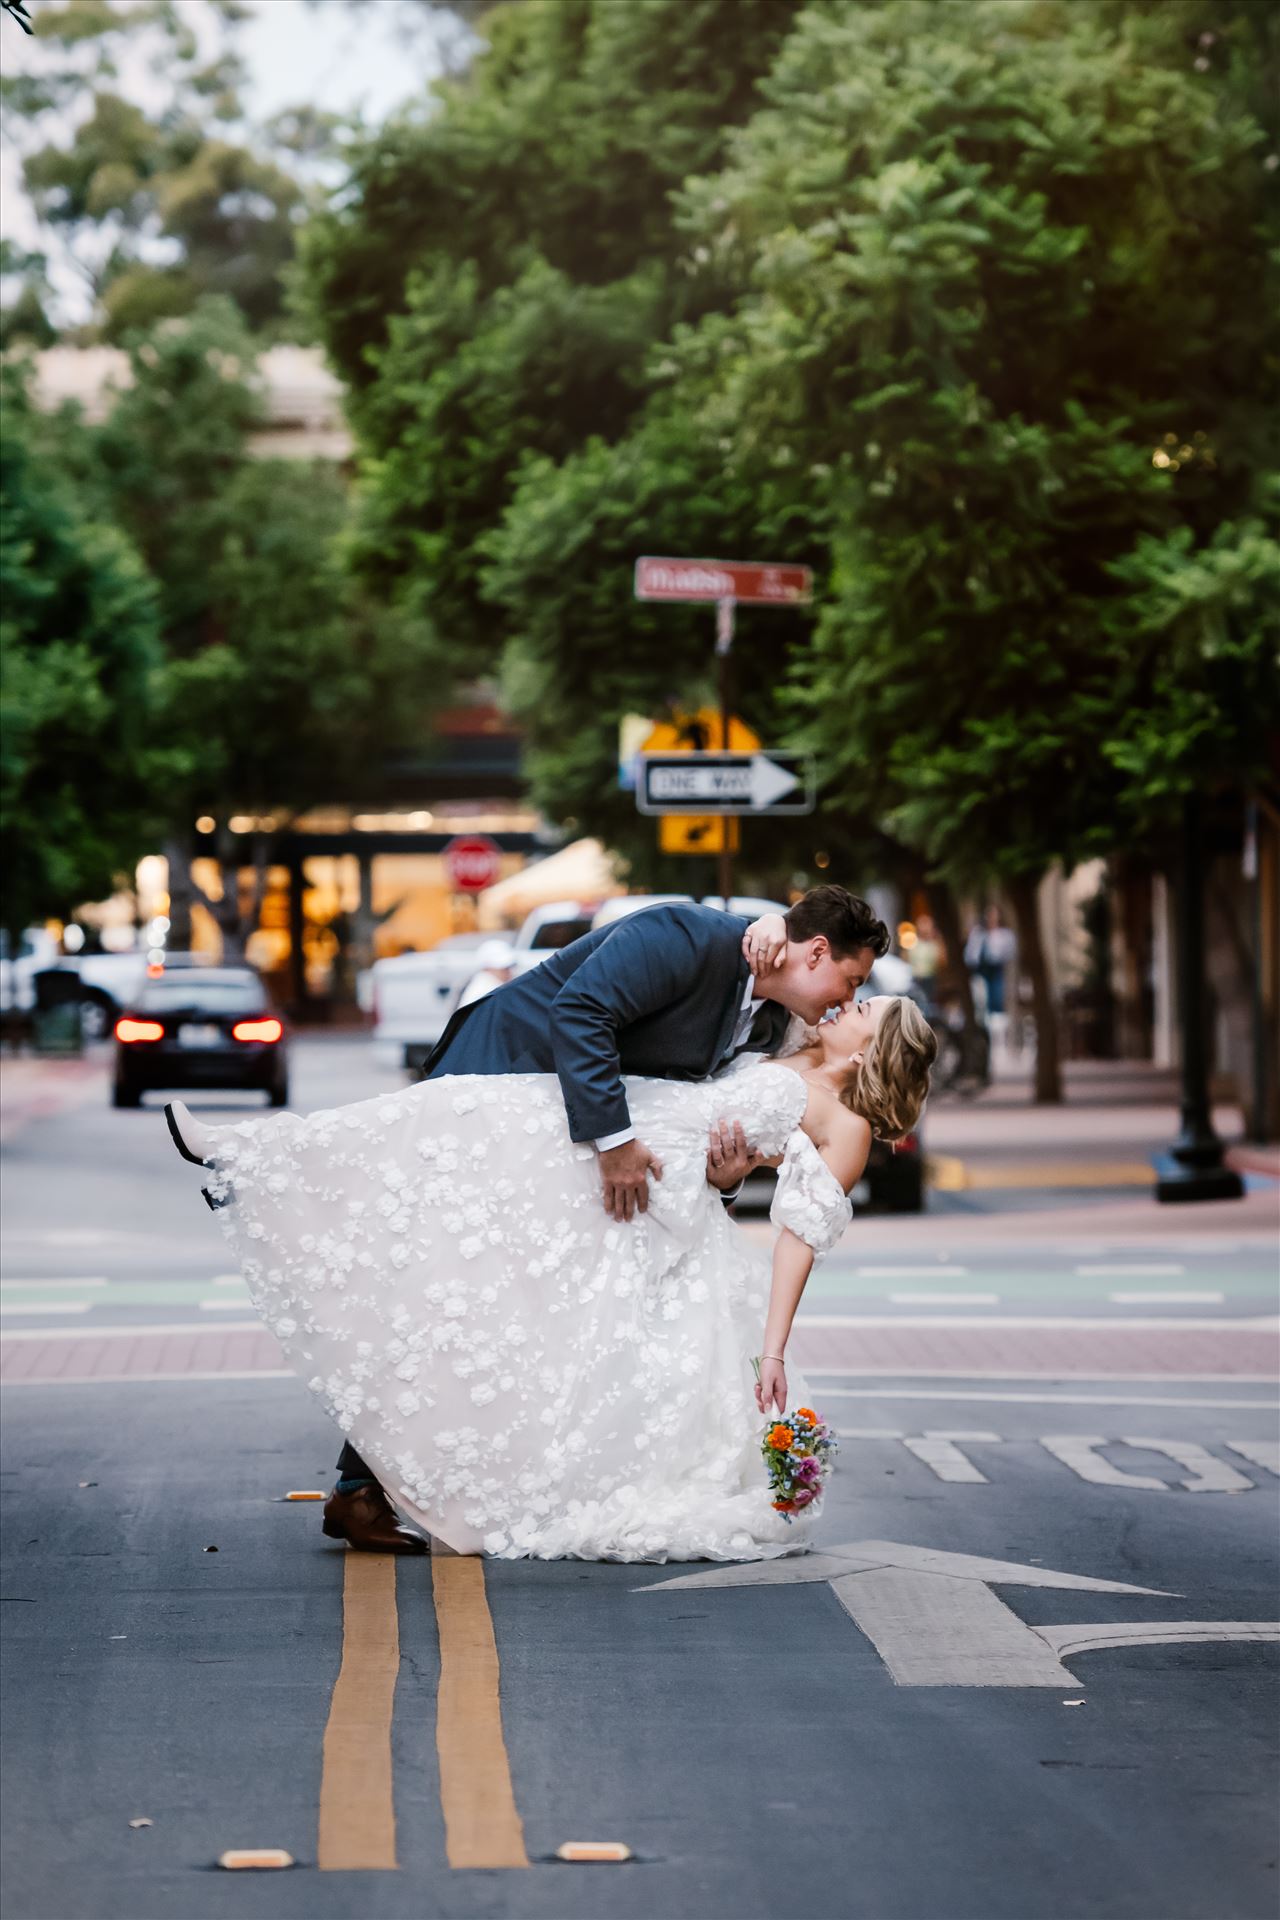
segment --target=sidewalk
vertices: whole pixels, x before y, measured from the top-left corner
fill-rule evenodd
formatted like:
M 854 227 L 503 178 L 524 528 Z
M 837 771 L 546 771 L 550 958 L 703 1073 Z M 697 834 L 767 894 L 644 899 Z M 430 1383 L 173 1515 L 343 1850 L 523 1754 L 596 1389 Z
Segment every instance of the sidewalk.
M 64 1058 L 5 1053 L 0 1056 L 0 1144 L 9 1144 L 34 1120 L 55 1117 L 95 1099 L 103 1099 L 110 1070 L 110 1050 L 100 1047 L 79 1057 Z
M 1179 1083 L 1176 1073 L 1141 1062 L 1071 1062 L 1064 1067 L 1065 1099 L 1061 1106 L 1036 1106 L 1031 1098 L 1030 1065 L 1020 1071 L 1006 1067 L 992 1086 L 970 1101 L 946 1094 L 930 1104 L 925 1129 L 927 1151 L 933 1166 L 933 1186 L 943 1192 L 1020 1188 L 1101 1188 L 1148 1187 L 1152 1179 L 1152 1159 L 1175 1139 L 1179 1123 Z M 1245 1144 L 1235 1149 L 1244 1127 L 1241 1112 L 1232 1105 L 1215 1106 L 1216 1129 L 1250 1171 L 1280 1178 L 1280 1147 Z

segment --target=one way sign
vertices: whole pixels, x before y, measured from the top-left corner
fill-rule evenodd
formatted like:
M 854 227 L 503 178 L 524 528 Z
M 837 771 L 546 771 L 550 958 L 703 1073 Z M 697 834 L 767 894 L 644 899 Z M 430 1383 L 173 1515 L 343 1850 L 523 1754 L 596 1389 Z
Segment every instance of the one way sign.
M 677 814 L 720 815 L 806 814 L 814 811 L 814 787 L 811 761 L 799 754 L 757 753 L 708 753 L 646 754 L 638 756 L 637 803 L 640 812 L 649 815 Z

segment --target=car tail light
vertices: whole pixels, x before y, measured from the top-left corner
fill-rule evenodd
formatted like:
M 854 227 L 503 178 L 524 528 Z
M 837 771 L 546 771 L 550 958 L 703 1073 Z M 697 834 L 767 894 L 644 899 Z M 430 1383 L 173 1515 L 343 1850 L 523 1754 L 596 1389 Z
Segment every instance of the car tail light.
M 232 1030 L 234 1039 L 245 1042 L 275 1042 L 281 1039 L 283 1031 L 282 1024 L 278 1019 L 273 1017 L 261 1019 L 236 1022 Z
M 893 1152 L 898 1153 L 912 1153 L 917 1152 L 919 1147 L 918 1138 L 914 1133 L 910 1133 L 897 1142 L 893 1144 Z
M 162 1023 L 123 1017 L 116 1024 L 115 1035 L 118 1040 L 124 1043 L 161 1040 L 164 1036 L 165 1030 Z

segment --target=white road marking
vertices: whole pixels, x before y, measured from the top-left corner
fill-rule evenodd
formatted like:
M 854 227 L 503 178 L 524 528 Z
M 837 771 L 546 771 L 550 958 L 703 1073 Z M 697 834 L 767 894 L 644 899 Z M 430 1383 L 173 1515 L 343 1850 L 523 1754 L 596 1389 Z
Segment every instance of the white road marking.
M 970 1270 L 967 1266 L 936 1264 L 932 1265 L 858 1265 L 854 1270 L 856 1276 L 862 1278 L 893 1280 L 958 1278 L 967 1278 Z
M 999 1304 L 1000 1296 L 994 1293 L 948 1293 L 900 1292 L 888 1296 L 893 1305 L 930 1305 L 953 1306 L 991 1306 Z
M 1014 1315 L 988 1316 L 978 1323 L 969 1317 L 938 1315 L 810 1315 L 798 1314 L 795 1325 L 808 1328 L 945 1329 L 970 1329 L 980 1324 L 982 1330 L 1111 1332 L 1120 1331 L 1192 1331 L 1203 1332 L 1280 1331 L 1280 1316 L 1272 1314 L 1210 1318 L 1205 1317 Z
M 710 1572 L 661 1581 L 639 1590 L 646 1593 L 723 1586 L 771 1585 L 827 1580 L 856 1625 L 872 1642 L 896 1683 L 907 1686 L 1078 1686 L 1051 1646 L 990 1591 L 998 1584 L 1159 1596 L 1157 1590 L 1060 1573 L 1047 1569 L 881 1541 L 861 1541 L 786 1559 L 715 1568 Z
M 1166 1384 L 1191 1384 L 1228 1383 L 1234 1386 L 1251 1385 L 1276 1387 L 1275 1373 L 1183 1373 L 1124 1371 L 1100 1373 L 1095 1369 L 1056 1367 L 1041 1374 L 1026 1368 L 1012 1369 L 913 1367 L 856 1367 L 809 1365 L 804 1369 L 807 1376 L 828 1379 L 846 1378 L 868 1380 L 919 1380 L 942 1381 L 951 1379 L 1024 1382 L 1042 1379 L 1054 1382 L 1093 1381 Z M 908 1397 L 958 1397 L 940 1391 L 937 1396 L 922 1390 L 909 1393 Z M 970 1397 L 986 1398 L 992 1396 L 981 1394 Z
M 1222 1291 L 1120 1291 L 1110 1293 L 1108 1297 L 1112 1304 L 1121 1305 L 1222 1305 L 1225 1297 Z
M 68 1314 L 85 1313 L 90 1310 L 91 1303 L 86 1301 L 71 1301 L 58 1300 L 38 1303 L 29 1302 L 25 1303 L 9 1302 L 0 1303 L 0 1316 L 8 1316 L 16 1314 Z
M 1082 1479 L 1092 1484 L 1155 1491 L 1173 1491 L 1172 1485 L 1167 1481 L 1121 1468 L 1101 1456 L 1097 1449 L 1117 1443 L 1102 1435 L 1041 1435 L 1040 1444 Z M 1165 1455 L 1188 1469 L 1192 1476 L 1177 1483 L 1190 1492 L 1239 1492 L 1252 1490 L 1253 1483 L 1194 1442 L 1123 1436 L 1122 1444 Z
M 0 1293 L 13 1289 L 59 1288 L 98 1288 L 108 1286 L 108 1280 L 104 1277 L 59 1278 L 6 1279 L 0 1282 Z
M 1275 1399 L 1222 1398 L 1092 1393 L 1051 1394 L 1031 1392 L 984 1391 L 913 1388 L 845 1388 L 823 1385 L 820 1396 L 880 1400 L 912 1400 L 1051 1405 L 1151 1406 L 1198 1409 L 1280 1410 Z M 1247 1376 L 1253 1382 L 1265 1381 L 1265 1376 Z M 1166 1376 L 1139 1376 L 1143 1379 L 1158 1379 Z M 1010 1378 L 1025 1376 L 999 1375 L 993 1377 Z
M 198 1321 L 176 1323 L 150 1324 L 132 1324 L 121 1326 L 95 1326 L 91 1333 L 93 1339 L 129 1339 L 138 1337 L 188 1333 L 200 1334 L 205 1330 Z M 33 1340 L 82 1339 L 87 1336 L 68 1330 L 54 1329 L 43 1330 L 15 1329 L 5 1333 L 4 1339 L 15 1342 Z M 262 1331 L 264 1325 L 259 1319 L 231 1323 L 220 1328 L 219 1332 L 236 1331 Z
M 1086 1263 L 1076 1265 L 1076 1274 L 1085 1277 L 1126 1278 L 1149 1277 L 1177 1277 L 1186 1273 L 1185 1265 L 1181 1263 L 1145 1263 L 1125 1262 L 1112 1264 L 1104 1263 Z
M 1280 1441 L 1273 1439 L 1258 1440 L 1230 1440 L 1223 1443 L 1231 1450 L 1274 1475 L 1280 1477 Z
M 1138 1488 L 1154 1491 L 1171 1491 L 1168 1483 L 1158 1478 L 1127 1472 L 1101 1457 L 1095 1450 L 1110 1443 L 1104 1435 L 1050 1435 L 1040 1437 L 1040 1444 L 1083 1480 L 1098 1485 Z
M 172 1372 L 149 1374 L 124 1374 L 60 1375 L 53 1379 L 25 1378 L 5 1380 L 4 1392 L 23 1387 L 89 1386 L 122 1384 L 130 1386 L 173 1383 L 274 1380 L 298 1378 L 291 1368 L 251 1370 Z
M 1132 1646 L 1226 1642 L 1268 1642 L 1280 1639 L 1280 1622 L 1175 1621 L 1142 1623 L 1133 1622 L 1037 1626 L 1032 1630 L 1063 1658 L 1086 1652 Z
M 1139 1449 L 1164 1454 L 1187 1469 L 1193 1477 L 1182 1480 L 1180 1484 L 1189 1492 L 1246 1492 L 1254 1490 L 1252 1481 L 1224 1462 L 1217 1459 L 1197 1442 L 1184 1440 L 1169 1440 L 1146 1437 L 1123 1436 L 1123 1444 Z
M 930 1431 L 924 1435 L 906 1437 L 903 1443 L 909 1452 L 928 1466 L 939 1480 L 952 1483 L 989 1484 L 988 1478 L 966 1456 L 955 1443 L 957 1439 L 998 1444 L 1001 1436 L 991 1433 L 972 1433 L 952 1435 Z

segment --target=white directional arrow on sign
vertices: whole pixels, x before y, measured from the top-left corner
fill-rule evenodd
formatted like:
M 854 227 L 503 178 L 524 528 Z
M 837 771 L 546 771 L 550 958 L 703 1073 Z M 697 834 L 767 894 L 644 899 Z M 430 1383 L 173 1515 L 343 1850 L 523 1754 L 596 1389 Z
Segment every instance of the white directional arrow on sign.
M 811 768 L 802 756 L 784 754 L 700 752 L 638 755 L 637 807 L 644 814 L 696 812 L 730 815 L 773 812 L 804 813 L 812 810 Z
M 695 1588 L 779 1585 L 826 1580 L 856 1625 L 870 1639 L 897 1684 L 908 1686 L 1020 1686 L 1061 1687 L 1079 1684 L 1058 1655 L 1111 1646 L 1186 1641 L 1280 1639 L 1280 1624 L 1244 1622 L 1169 1622 L 1092 1624 L 1038 1628 L 1026 1624 L 989 1589 L 995 1584 L 1170 1597 L 1155 1589 L 1053 1571 L 1045 1568 L 883 1541 L 862 1541 L 781 1559 L 718 1567 L 709 1572 L 675 1578 L 638 1590 L 646 1593 Z

